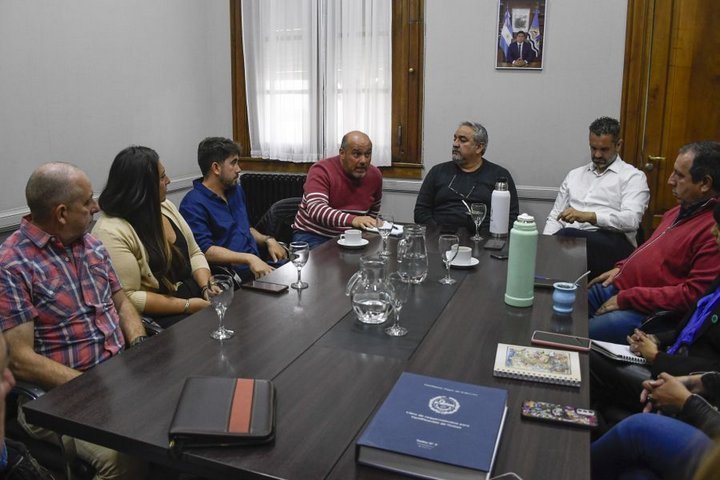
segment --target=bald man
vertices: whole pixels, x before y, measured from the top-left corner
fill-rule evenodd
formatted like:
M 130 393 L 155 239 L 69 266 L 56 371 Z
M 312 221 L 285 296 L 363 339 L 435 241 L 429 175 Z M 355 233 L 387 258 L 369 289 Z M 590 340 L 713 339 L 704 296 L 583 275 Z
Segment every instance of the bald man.
M 98 364 L 122 352 L 125 348 L 140 344 L 146 338 L 144 328 L 136 310 L 124 294 L 110 262 L 108 253 L 98 240 L 86 233 L 93 216 L 98 210 L 89 178 L 81 169 L 67 163 L 50 163 L 37 167 L 26 184 L 26 198 L 31 213 L 23 219 L 19 228 L 0 247 L 0 327 L 10 348 L 10 368 L 17 379 L 32 382 L 48 390 L 65 383 Z M 74 449 L 80 458 L 94 466 L 97 479 L 130 479 L 143 478 L 146 467 L 143 462 L 110 449 L 63 436 L 66 447 Z M 17 411 L 19 424 L 33 437 L 55 443 L 58 437 L 52 432 L 27 423 L 21 408 Z
M 382 175 L 379 169 L 371 164 L 372 154 L 372 142 L 364 132 L 352 131 L 343 136 L 338 155 L 318 161 L 309 170 L 304 187 L 304 194 L 293 225 L 294 232 L 293 241 L 307 241 L 312 248 L 351 228 L 365 228 L 376 227 L 376 218 L 380 209 L 382 193 Z

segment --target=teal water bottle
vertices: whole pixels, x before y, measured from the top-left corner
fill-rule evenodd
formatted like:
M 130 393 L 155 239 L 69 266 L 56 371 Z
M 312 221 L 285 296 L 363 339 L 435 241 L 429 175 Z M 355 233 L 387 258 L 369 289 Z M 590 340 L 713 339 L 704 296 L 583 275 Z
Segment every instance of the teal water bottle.
M 528 307 L 533 304 L 534 296 L 534 281 L 538 234 L 533 216 L 524 213 L 519 215 L 510 232 L 507 277 L 505 299 L 506 304 L 517 307 Z

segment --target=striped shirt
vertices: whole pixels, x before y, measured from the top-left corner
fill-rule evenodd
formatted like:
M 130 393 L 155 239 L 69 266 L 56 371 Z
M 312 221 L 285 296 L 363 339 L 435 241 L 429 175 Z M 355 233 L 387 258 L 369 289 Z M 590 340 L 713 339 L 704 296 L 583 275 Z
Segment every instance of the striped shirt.
M 356 216 L 367 215 L 375 217 L 379 213 L 382 194 L 382 174 L 377 167 L 370 165 L 365 176 L 361 179 L 350 178 L 343 170 L 339 155 L 318 162 L 310 168 L 304 187 L 304 193 L 292 229 L 318 234 L 327 237 L 333 237 L 352 227 L 352 221 Z
M 0 328 L 4 331 L 27 322 L 34 321 L 34 348 L 36 352 L 66 366 L 80 370 L 86 370 L 120 352 L 125 344 L 112 294 L 122 289 L 105 248 L 97 239 L 87 234 L 66 248 L 57 238 L 48 234 L 24 217 L 20 227 L 0 247 Z

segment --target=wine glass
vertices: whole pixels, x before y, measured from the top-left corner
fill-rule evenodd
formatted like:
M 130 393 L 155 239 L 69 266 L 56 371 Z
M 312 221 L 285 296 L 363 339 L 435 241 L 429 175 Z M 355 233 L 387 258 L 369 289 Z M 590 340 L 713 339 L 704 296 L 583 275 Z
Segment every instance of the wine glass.
M 388 277 L 388 281 L 392 287 L 393 291 L 391 298 L 391 300 L 394 312 L 394 320 L 393 324 L 385 329 L 385 333 L 391 336 L 405 336 L 409 330 L 399 325 L 400 317 L 400 312 L 409 295 L 410 284 L 404 280 L 402 275 L 398 272 L 392 272 Z
M 444 234 L 440 236 L 438 241 L 439 245 L 439 250 L 446 268 L 447 272 L 446 276 L 440 279 L 438 283 L 449 285 L 456 283 L 455 279 L 451 278 L 450 273 L 450 265 L 457 255 L 459 250 L 459 237 L 456 235 Z
M 475 241 L 480 241 L 484 239 L 479 233 L 480 227 L 486 215 L 487 211 L 487 206 L 482 203 L 472 203 L 470 210 L 470 214 L 475 225 L 476 231 L 475 235 L 470 238 Z
M 392 231 L 394 225 L 394 221 L 392 216 L 379 214 L 377 217 L 377 226 L 378 232 L 382 239 L 382 249 L 379 254 L 382 256 L 391 256 L 387 246 L 389 237 Z
M 309 246 L 308 242 L 302 241 L 292 242 L 291 241 L 289 250 L 292 263 L 296 266 L 298 275 L 297 278 L 297 282 L 291 283 L 291 287 L 298 290 L 308 288 L 308 283 L 301 281 L 301 272 L 302 268 L 307 262 L 309 255 Z
M 235 334 L 233 330 L 226 329 L 223 325 L 225 315 L 227 308 L 231 303 L 234 295 L 234 285 L 233 278 L 229 275 L 220 274 L 211 276 L 208 285 L 208 293 L 210 302 L 217 314 L 219 322 L 218 328 L 209 334 L 213 339 L 222 340 L 230 338 Z

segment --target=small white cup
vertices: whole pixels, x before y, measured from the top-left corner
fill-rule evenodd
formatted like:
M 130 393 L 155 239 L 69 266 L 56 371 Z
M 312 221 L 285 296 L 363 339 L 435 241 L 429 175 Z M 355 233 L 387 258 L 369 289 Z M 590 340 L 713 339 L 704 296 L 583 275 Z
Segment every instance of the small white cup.
M 362 241 L 362 231 L 355 229 L 349 229 L 339 236 L 342 242 L 348 245 L 359 245 Z
M 472 256 L 472 251 L 471 247 L 465 246 L 459 246 L 458 251 L 453 263 L 461 265 L 465 265 L 470 264 Z

